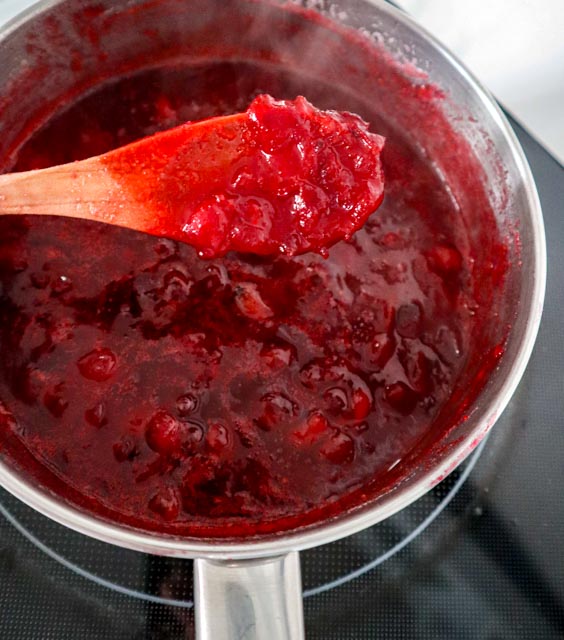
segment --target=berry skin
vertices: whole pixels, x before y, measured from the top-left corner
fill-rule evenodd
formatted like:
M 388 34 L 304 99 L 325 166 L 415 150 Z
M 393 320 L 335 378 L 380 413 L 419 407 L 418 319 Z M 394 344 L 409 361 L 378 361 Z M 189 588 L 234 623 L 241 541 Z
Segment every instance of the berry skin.
M 262 298 L 257 286 L 253 283 L 239 283 L 235 290 L 235 303 L 241 314 L 251 319 L 258 320 L 265 320 L 273 316 L 273 312 L 265 303 Z
M 299 409 L 296 403 L 291 400 L 285 394 L 278 392 L 270 392 L 261 398 L 263 405 L 263 412 L 261 416 L 258 420 L 258 424 L 263 430 L 268 431 L 293 419 L 298 413 Z
M 194 412 L 197 408 L 199 403 L 197 397 L 190 393 L 186 393 L 178 398 L 176 402 L 176 407 L 179 415 L 183 417 L 187 416 Z
M 400 306 L 396 313 L 396 331 L 401 337 L 408 338 L 415 338 L 421 333 L 422 317 L 422 312 L 419 304 L 415 303 L 409 303 Z

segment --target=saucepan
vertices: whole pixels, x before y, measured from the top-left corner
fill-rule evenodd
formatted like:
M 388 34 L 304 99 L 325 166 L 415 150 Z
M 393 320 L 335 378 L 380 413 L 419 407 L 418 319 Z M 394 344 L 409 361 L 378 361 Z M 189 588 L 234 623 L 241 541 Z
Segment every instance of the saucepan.
M 55 495 L 4 455 L 0 459 L 0 485 L 46 516 L 78 532 L 121 547 L 147 553 L 195 559 L 195 600 L 197 633 L 199 638 L 267 638 L 271 640 L 303 637 L 299 551 L 334 541 L 377 523 L 412 503 L 450 473 L 481 441 L 506 406 L 521 377 L 532 350 L 540 320 L 545 288 L 546 262 L 543 222 L 534 182 L 521 149 L 503 113 L 488 93 L 447 50 L 406 15 L 380 0 L 304 0 L 293 2 L 262 0 L 44 0 L 5 26 L 0 33 L 0 154 L 3 158 L 19 139 L 46 120 L 63 95 L 70 99 L 86 91 L 93 77 L 105 79 L 154 65 L 225 56 L 244 60 L 260 54 L 261 59 L 301 70 L 354 92 L 361 91 L 366 101 L 396 100 L 397 127 L 435 129 L 420 146 L 444 176 L 457 176 L 459 191 L 471 198 L 473 189 L 480 187 L 488 196 L 501 235 L 507 239 L 508 270 L 503 281 L 496 283 L 501 301 L 482 339 L 483 353 L 491 351 L 505 330 L 503 345 L 483 382 L 474 385 L 471 371 L 460 382 L 449 426 L 425 443 L 425 455 L 418 457 L 378 494 L 367 496 L 366 501 L 307 527 L 245 539 L 225 540 L 182 538 L 137 529 L 103 519 Z M 476 162 L 473 169 L 461 172 L 455 146 L 445 144 L 455 136 L 466 144 Z M 302 35 L 290 17 L 305 9 L 311 28 Z M 376 67 L 366 63 L 366 51 L 371 47 L 380 53 Z M 407 100 L 416 92 L 423 98 L 433 91 L 439 102 Z M 344 35 L 354 30 L 358 33 L 357 48 Z M 479 229 L 469 229 L 476 242 L 480 242 Z

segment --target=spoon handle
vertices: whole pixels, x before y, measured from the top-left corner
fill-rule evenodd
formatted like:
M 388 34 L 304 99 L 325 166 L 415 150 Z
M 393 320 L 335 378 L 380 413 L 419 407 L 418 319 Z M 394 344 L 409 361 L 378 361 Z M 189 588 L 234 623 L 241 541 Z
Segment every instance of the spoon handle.
M 95 157 L 83 161 L 75 162 L 50 168 L 3 175 L 0 176 L 0 215 L 54 215 L 95 220 L 110 223 L 114 220 L 116 212 L 123 208 L 126 199 L 123 190 L 116 188 L 115 182 L 106 169 Z

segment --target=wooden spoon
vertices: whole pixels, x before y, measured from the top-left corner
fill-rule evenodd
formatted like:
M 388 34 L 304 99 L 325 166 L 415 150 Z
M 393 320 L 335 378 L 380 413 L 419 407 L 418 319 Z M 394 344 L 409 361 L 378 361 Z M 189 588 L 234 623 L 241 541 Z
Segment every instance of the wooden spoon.
M 322 252 L 338 240 L 350 237 L 379 205 L 383 196 L 383 178 L 380 158 L 385 139 L 369 132 L 367 124 L 353 114 L 317 110 L 301 96 L 294 101 L 276 101 L 268 96 L 259 96 L 244 113 L 185 124 L 99 156 L 50 168 L 0 176 L 0 214 L 56 215 L 102 222 L 183 241 L 196 247 L 204 257 L 213 257 L 234 250 L 266 255 L 280 252 L 292 255 L 312 250 Z

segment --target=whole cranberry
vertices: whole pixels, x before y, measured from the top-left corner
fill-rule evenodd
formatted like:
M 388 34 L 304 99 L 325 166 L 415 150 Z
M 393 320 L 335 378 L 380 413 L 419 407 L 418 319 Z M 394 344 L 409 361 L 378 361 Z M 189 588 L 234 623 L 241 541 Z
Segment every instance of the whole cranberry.
M 155 494 L 152 497 L 149 501 L 149 509 L 161 516 L 161 518 L 167 521 L 175 520 L 178 516 L 180 511 L 180 500 L 176 490 L 172 487 L 164 487 Z
M 146 441 L 149 447 L 154 451 L 162 455 L 171 455 L 175 453 L 180 452 L 182 443 L 182 435 L 183 429 L 182 424 L 166 410 L 158 410 L 152 417 L 147 424 L 145 432 Z
M 99 348 L 91 351 L 78 360 L 77 365 L 82 376 L 88 379 L 101 382 L 109 379 L 113 374 L 117 364 L 117 357 L 110 349 L 104 348 Z
M 301 428 L 293 432 L 294 437 L 297 442 L 310 445 L 317 441 L 323 435 L 329 430 L 329 423 L 325 416 L 321 412 L 314 410 L 309 414 L 305 423 Z
M 399 381 L 385 387 L 384 397 L 391 407 L 393 408 L 403 415 L 409 415 L 414 409 L 419 399 L 419 395 L 416 392 L 403 382 Z

